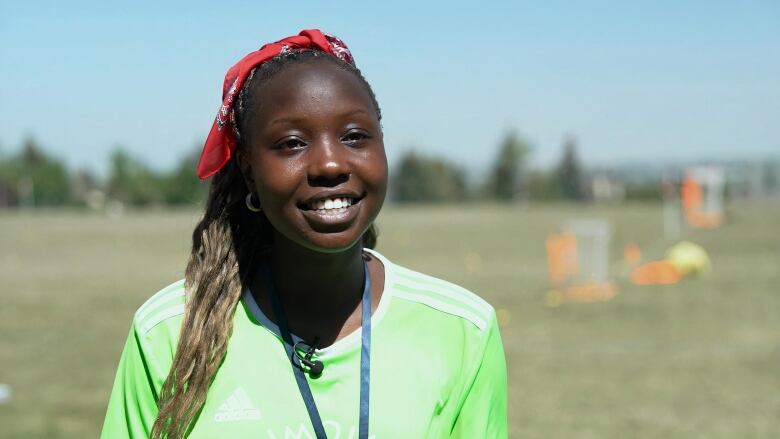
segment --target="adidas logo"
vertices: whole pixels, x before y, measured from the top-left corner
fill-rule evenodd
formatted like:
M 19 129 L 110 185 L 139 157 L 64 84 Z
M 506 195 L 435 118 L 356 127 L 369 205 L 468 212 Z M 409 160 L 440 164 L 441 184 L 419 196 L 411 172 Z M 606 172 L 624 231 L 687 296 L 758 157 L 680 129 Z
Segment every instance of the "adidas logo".
M 241 421 L 248 420 L 260 420 L 260 412 L 253 405 L 246 392 L 243 388 L 239 387 L 230 395 L 224 403 L 220 405 L 214 417 L 215 422 Z

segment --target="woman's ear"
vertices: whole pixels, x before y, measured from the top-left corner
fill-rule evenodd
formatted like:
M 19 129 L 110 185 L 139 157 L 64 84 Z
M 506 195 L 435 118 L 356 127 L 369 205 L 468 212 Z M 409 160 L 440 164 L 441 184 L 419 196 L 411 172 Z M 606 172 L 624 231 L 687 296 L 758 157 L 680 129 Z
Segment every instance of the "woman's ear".
M 248 191 L 254 193 L 255 191 L 255 184 L 251 165 L 248 156 L 247 152 L 243 149 L 236 149 L 236 160 L 241 173 Z

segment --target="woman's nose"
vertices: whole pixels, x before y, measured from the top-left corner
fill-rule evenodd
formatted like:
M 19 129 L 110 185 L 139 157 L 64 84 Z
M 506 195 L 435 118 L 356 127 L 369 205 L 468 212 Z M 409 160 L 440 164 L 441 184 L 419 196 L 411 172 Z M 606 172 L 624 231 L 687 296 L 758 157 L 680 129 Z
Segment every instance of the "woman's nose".
M 336 186 L 348 180 L 350 175 L 348 159 L 344 146 L 337 140 L 324 139 L 316 144 L 315 143 L 311 156 L 311 160 L 308 177 L 310 185 L 315 186 L 325 186 L 329 187 Z

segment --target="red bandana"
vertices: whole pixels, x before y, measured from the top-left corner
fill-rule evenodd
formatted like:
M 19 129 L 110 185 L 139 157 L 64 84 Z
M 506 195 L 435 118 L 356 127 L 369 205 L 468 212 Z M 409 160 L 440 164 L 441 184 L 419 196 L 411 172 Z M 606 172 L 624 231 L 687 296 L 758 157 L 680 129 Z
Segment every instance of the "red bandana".
M 355 65 L 352 56 L 346 45 L 339 39 L 315 29 L 303 30 L 299 35 L 286 38 L 263 46 L 258 50 L 247 55 L 227 71 L 223 85 L 223 101 L 204 146 L 198 165 L 197 174 L 200 179 L 205 179 L 216 173 L 227 163 L 236 147 L 237 142 L 233 128 L 235 122 L 233 118 L 233 108 L 236 96 L 240 91 L 251 71 L 264 62 L 280 54 L 293 49 L 307 49 L 318 50 L 332 55 L 350 64 Z

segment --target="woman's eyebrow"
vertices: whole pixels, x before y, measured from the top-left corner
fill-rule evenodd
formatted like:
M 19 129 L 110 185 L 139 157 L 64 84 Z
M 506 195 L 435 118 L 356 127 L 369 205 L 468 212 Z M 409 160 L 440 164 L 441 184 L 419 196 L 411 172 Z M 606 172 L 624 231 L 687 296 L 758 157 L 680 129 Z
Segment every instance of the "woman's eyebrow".
M 301 124 L 306 122 L 308 118 L 299 116 L 283 116 L 274 119 L 269 122 L 268 126 L 280 125 L 297 124 Z M 340 113 L 336 113 L 335 116 L 339 118 L 345 118 L 353 116 L 362 115 L 371 117 L 372 116 L 371 112 L 361 108 L 355 108 Z
M 307 118 L 302 117 L 287 116 L 289 117 L 282 117 L 274 119 L 270 121 L 269 125 L 288 124 L 299 124 L 306 121 Z
M 360 114 L 371 116 L 371 113 L 361 108 L 357 108 L 352 110 L 343 112 L 344 113 L 339 114 L 339 116 L 343 117 L 352 116 Z

